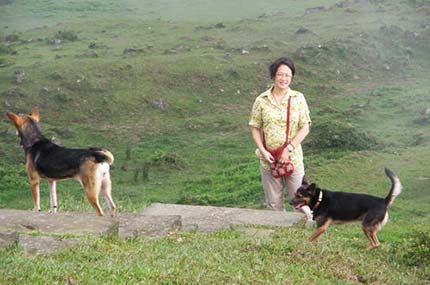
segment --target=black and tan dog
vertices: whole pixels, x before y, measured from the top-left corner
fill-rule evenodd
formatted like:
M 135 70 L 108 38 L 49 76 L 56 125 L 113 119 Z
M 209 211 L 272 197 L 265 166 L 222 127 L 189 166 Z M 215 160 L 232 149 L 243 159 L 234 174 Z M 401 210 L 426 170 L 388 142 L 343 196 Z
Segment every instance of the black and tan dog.
M 16 127 L 17 134 L 20 138 L 20 146 L 24 149 L 26 157 L 26 168 L 28 173 L 33 199 L 35 211 L 40 211 L 40 194 L 39 187 L 41 178 L 47 179 L 50 193 L 51 211 L 55 213 L 57 208 L 56 181 L 69 178 L 75 178 L 83 185 L 84 191 L 89 202 L 96 209 L 98 216 L 104 216 L 104 212 L 100 206 L 98 198 L 100 191 L 101 191 L 109 208 L 111 216 L 114 216 L 116 207 L 112 199 L 111 194 L 110 166 L 114 160 L 113 154 L 104 149 L 99 148 L 79 149 L 72 149 L 59 146 L 43 136 L 39 124 L 39 108 L 33 107 L 31 115 L 19 115 L 7 111 L 7 115 Z
M 316 221 L 317 227 L 313 234 L 309 237 L 309 241 L 317 241 L 331 223 L 337 224 L 355 221 L 362 221 L 362 228 L 366 236 L 369 240 L 371 244 L 369 249 L 377 248 L 380 244 L 376 234 L 388 221 L 388 207 L 401 192 L 402 186 L 398 177 L 390 170 L 386 168 L 385 173 L 390 179 L 392 184 L 391 189 L 386 198 L 381 198 L 365 194 L 341 192 L 335 192 L 318 188 L 315 184 L 309 184 L 305 182 L 297 191 L 295 196 L 290 203 L 297 209 L 307 204 L 313 211 L 313 219 Z

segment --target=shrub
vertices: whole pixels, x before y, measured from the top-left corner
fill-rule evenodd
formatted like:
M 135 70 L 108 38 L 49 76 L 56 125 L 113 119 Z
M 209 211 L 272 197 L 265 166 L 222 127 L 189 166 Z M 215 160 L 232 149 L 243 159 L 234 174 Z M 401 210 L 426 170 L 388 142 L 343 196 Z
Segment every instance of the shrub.
M 62 39 L 60 40 L 76 41 L 78 38 L 77 34 L 75 32 L 71 31 L 59 31 L 55 34 L 55 38 Z
M 318 149 L 327 149 L 350 150 L 354 151 L 361 150 L 366 150 L 375 148 L 377 145 L 376 139 L 357 126 L 353 125 L 353 124 L 336 120 L 324 122 L 315 124 L 312 128 L 309 138 L 309 144 L 311 148 Z
M 179 156 L 179 155 L 173 152 L 171 154 L 170 152 L 156 151 L 153 155 L 149 157 L 145 163 L 146 164 L 150 166 L 155 166 L 171 168 L 178 169 L 184 169 L 186 168 L 186 164 L 183 158 Z
M 16 34 L 10 34 L 6 36 L 5 36 L 4 40 L 10 42 L 15 42 L 19 40 L 19 36 Z
M 16 53 L 11 47 L 1 44 L 0 45 L 0 55 L 3 54 L 16 54 Z
M 409 240 L 404 250 L 405 251 L 403 257 L 406 264 L 413 266 L 426 267 L 430 266 L 430 232 L 421 231 L 417 231 Z
M 392 262 L 397 263 L 402 263 L 407 266 L 415 267 L 419 275 L 421 275 L 424 279 L 428 280 L 430 277 L 430 232 L 427 230 L 415 230 L 405 239 L 398 243 L 393 244 L 390 250 L 389 258 Z

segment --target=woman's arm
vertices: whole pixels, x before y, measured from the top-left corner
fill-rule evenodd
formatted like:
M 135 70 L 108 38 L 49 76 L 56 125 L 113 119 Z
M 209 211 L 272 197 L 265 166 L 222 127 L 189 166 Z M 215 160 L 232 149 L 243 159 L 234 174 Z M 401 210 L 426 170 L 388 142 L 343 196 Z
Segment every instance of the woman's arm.
M 261 131 L 259 128 L 253 127 L 252 128 L 252 136 L 255 144 L 264 158 L 266 160 L 270 163 L 274 163 L 275 161 L 273 157 L 264 147 L 262 139 Z
M 305 123 L 304 123 L 301 129 L 299 129 L 296 135 L 290 142 L 294 147 L 302 143 L 302 142 L 306 137 L 309 133 L 310 126 L 308 122 L 307 122 Z
M 308 122 L 305 122 L 301 128 L 298 131 L 296 135 L 290 142 L 290 144 L 292 144 L 294 148 L 300 144 L 302 143 L 302 142 L 306 137 L 309 133 L 310 125 Z M 290 154 L 290 153 L 286 147 L 279 161 L 281 163 L 286 163 Z

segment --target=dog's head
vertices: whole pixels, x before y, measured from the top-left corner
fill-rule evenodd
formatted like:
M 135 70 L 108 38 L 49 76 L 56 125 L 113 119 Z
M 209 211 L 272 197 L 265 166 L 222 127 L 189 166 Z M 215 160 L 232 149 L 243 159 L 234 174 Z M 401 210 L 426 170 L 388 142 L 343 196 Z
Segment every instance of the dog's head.
M 290 201 L 290 204 L 296 209 L 298 209 L 306 205 L 311 207 L 311 203 L 314 197 L 316 196 L 317 188 L 315 183 L 310 184 L 306 182 L 307 183 L 302 183 L 302 185 L 297 191 L 294 198 Z
M 18 115 L 12 112 L 7 112 L 6 114 L 7 116 L 15 126 L 17 134 L 20 138 L 20 147 L 29 147 L 42 137 L 41 131 L 40 127 L 38 123 L 39 121 L 39 107 L 33 107 L 32 112 L 28 115 Z

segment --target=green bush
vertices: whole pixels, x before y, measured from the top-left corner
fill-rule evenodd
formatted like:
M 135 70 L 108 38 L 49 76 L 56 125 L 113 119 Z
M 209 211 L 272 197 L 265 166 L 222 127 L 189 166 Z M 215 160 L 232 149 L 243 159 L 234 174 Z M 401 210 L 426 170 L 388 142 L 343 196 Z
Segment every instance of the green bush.
M 413 266 L 427 267 L 430 266 L 430 232 L 420 231 L 414 233 L 407 243 L 405 247 L 404 259 L 406 264 Z
M 407 237 L 401 241 L 392 245 L 389 255 L 389 260 L 396 264 L 403 264 L 407 266 L 413 267 L 417 272 L 423 279 L 430 280 L 430 232 L 427 230 L 416 230 L 411 233 L 409 233 Z
M 374 149 L 378 145 L 375 138 L 371 136 L 357 126 L 350 123 L 344 122 L 337 120 L 333 120 L 331 121 L 317 123 L 313 126 L 309 138 L 309 142 L 307 143 L 311 148 L 320 150 L 323 149 L 350 150 L 354 151 Z
M 171 152 L 156 151 L 156 152 L 145 161 L 145 164 L 152 166 L 166 167 L 170 168 L 179 169 L 184 169 L 186 168 L 186 164 L 183 158 L 178 155 L 177 153 Z
M 77 34 L 75 32 L 71 31 L 59 31 L 55 34 L 55 38 L 62 39 L 60 40 L 76 41 L 78 38 Z
M 16 54 L 16 53 L 11 47 L 1 44 L 0 45 L 0 54 Z

